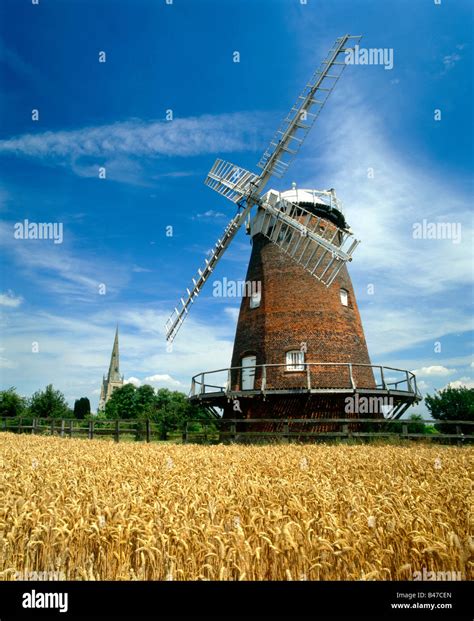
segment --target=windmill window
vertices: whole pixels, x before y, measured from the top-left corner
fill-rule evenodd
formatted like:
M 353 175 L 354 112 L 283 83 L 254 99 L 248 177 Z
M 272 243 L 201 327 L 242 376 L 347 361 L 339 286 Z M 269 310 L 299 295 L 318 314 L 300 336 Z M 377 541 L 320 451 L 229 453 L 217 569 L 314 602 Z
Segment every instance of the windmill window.
M 344 289 L 340 289 L 340 294 L 341 304 L 344 306 L 348 306 L 348 294 L 347 290 Z
M 256 291 L 251 294 L 250 299 L 250 304 L 249 302 L 250 309 L 254 309 L 259 307 L 261 303 L 261 291 Z
M 300 350 L 294 350 L 286 353 L 286 371 L 304 371 L 304 352 Z

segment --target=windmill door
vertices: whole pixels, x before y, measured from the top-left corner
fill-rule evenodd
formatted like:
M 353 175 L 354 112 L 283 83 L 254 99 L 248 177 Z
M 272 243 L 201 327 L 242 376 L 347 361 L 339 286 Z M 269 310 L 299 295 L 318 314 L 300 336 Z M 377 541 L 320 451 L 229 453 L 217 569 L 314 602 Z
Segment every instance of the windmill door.
M 255 383 L 255 375 L 256 355 L 251 355 L 242 358 L 241 364 L 242 368 L 242 383 L 241 390 L 253 390 Z

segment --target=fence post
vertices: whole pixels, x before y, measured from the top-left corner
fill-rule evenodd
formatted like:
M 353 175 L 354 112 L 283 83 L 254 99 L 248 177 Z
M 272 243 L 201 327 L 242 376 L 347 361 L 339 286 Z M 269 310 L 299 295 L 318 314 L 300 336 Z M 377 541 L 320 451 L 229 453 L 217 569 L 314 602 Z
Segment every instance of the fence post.
M 343 434 L 345 434 L 346 439 L 348 439 L 350 435 L 349 430 L 349 425 L 347 424 L 343 424 L 342 426 L 342 430 Z
M 61 437 L 64 437 L 65 433 L 65 420 L 63 419 L 61 419 L 61 429 L 60 433 Z
M 35 418 L 33 418 L 32 425 L 32 435 L 35 435 L 36 433 L 37 423 L 37 419 Z
M 310 371 L 311 371 L 309 363 L 306 363 L 307 379 L 307 387 L 308 391 L 311 391 L 311 375 Z
M 72 438 L 73 425 L 73 421 L 71 418 L 69 422 L 69 427 L 68 432 L 69 438 Z
M 150 423 L 150 419 L 147 418 L 146 421 L 146 442 L 148 443 L 150 442 L 151 434 Z
M 6 431 L 7 431 L 7 419 L 5 418 L 3 418 L 3 430 Z
M 22 417 L 20 417 L 19 421 L 18 432 L 21 433 L 22 433 L 23 428 L 22 421 Z
M 462 445 L 462 440 L 464 439 L 460 436 L 464 435 L 462 433 L 461 427 L 460 425 L 456 425 L 456 433 L 459 437 L 455 440 L 457 440 L 457 445 L 460 446 Z
M 408 438 L 408 426 L 407 424 L 403 424 L 402 427 L 402 433 L 405 438 Z
M 232 441 L 235 441 L 236 435 L 236 425 L 235 421 L 232 421 L 231 426 L 230 432 L 230 436 Z
M 88 439 L 93 439 L 93 422 L 94 421 L 90 420 L 88 422 Z
M 289 423 L 287 418 L 284 422 L 283 427 L 283 442 L 288 443 L 289 441 Z
M 55 426 L 55 420 L 53 419 L 52 418 L 50 426 L 51 436 L 54 436 Z
M 119 426 L 119 420 L 118 418 L 115 422 L 115 431 L 114 438 L 115 442 L 119 442 L 120 431 Z
M 184 438 L 183 438 L 185 445 L 188 441 L 188 421 L 186 421 L 185 425 Z

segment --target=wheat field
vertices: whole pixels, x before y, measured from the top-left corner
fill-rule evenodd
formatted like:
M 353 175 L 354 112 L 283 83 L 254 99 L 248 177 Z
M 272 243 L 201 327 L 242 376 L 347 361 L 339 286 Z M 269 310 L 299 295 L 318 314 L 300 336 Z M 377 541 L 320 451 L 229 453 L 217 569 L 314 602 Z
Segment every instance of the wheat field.
M 54 571 L 71 580 L 410 580 L 416 571 L 460 571 L 463 579 L 472 579 L 473 543 L 470 534 L 473 450 L 467 447 L 310 445 L 260 446 L 215 446 L 126 444 L 1 433 L 0 438 L 0 579 L 15 580 L 19 572 Z

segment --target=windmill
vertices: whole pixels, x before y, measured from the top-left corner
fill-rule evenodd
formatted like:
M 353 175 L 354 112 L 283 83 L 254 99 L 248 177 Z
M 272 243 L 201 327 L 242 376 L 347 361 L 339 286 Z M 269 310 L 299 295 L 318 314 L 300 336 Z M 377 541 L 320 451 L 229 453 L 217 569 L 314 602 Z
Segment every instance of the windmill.
M 345 68 L 344 54 L 360 41 L 361 36 L 344 35 L 338 38 L 295 102 L 258 163 L 260 175 L 218 158 L 205 179 L 206 185 L 237 205 L 237 214 L 231 219 L 210 255 L 166 323 L 167 341 L 173 340 L 205 283 L 244 222 L 252 240 L 252 250 L 246 281 L 261 283 L 261 290 L 242 298 L 231 367 L 199 374 L 193 378 L 191 397 L 211 407 L 222 407 L 226 417 L 234 416 L 236 411 L 247 417 L 283 416 L 316 417 L 342 414 L 346 395 L 370 397 L 390 396 L 391 400 L 383 413 L 388 417 L 397 418 L 419 398 L 414 375 L 406 371 L 371 365 L 359 314 L 347 267 L 358 244 L 346 220 L 334 190 L 299 189 L 294 186 L 286 192 L 265 189 L 271 177 L 281 178 L 298 152 Z

